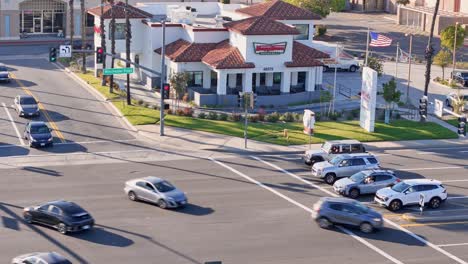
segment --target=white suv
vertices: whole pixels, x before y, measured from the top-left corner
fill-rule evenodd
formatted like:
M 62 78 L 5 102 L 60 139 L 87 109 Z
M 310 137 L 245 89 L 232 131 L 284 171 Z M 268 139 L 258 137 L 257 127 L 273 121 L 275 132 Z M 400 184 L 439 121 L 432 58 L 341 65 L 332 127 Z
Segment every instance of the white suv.
M 388 208 L 389 210 L 394 211 L 400 210 L 403 206 L 419 204 L 421 194 L 424 195 L 424 203 L 433 209 L 440 207 L 441 203 L 447 199 L 447 191 L 440 181 L 424 179 L 416 179 L 414 180 L 405 180 L 391 187 L 384 188 L 377 191 L 374 200 L 379 204 Z

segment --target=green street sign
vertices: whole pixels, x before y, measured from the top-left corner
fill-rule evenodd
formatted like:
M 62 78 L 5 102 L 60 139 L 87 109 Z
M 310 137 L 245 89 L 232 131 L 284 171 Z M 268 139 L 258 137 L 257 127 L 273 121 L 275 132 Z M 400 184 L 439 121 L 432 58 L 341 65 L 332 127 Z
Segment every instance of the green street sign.
M 134 68 L 111 68 L 107 69 L 104 69 L 104 75 L 108 75 L 123 74 L 132 74 L 134 72 Z

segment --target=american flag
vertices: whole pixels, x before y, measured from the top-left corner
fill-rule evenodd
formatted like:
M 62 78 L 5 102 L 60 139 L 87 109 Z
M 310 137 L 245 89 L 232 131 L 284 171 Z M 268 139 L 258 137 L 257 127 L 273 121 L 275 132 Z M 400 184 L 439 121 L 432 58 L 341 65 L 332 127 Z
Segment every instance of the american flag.
M 370 32 L 371 41 L 369 45 L 369 46 L 374 47 L 387 47 L 391 45 L 392 41 L 393 40 L 381 34 L 376 33 L 374 32 Z

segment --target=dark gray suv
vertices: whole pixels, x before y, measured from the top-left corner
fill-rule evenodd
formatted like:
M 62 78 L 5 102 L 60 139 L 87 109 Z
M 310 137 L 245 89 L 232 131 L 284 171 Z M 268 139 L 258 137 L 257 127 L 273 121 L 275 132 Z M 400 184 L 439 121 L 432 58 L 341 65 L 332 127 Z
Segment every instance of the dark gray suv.
M 381 214 L 355 200 L 345 198 L 323 197 L 313 206 L 312 218 L 316 221 L 321 228 L 329 228 L 336 224 L 346 225 L 350 226 L 357 227 L 364 233 L 370 233 L 377 229 L 383 228 L 383 219 Z
M 305 151 L 303 158 L 306 165 L 312 165 L 318 162 L 328 160 L 339 154 L 356 153 L 364 153 L 366 152 L 365 148 L 362 143 L 356 140 L 335 140 L 331 141 L 327 141 L 322 145 L 320 149 L 314 149 Z

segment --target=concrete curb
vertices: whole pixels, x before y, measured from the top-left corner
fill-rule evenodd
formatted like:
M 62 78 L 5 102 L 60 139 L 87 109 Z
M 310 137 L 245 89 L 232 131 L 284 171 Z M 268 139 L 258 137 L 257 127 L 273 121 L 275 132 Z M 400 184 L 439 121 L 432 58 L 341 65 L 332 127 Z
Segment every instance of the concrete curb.
M 100 93 L 90 85 L 79 77 L 72 71 L 68 68 L 61 64 L 62 63 L 57 62 L 56 65 L 68 74 L 83 87 L 100 101 L 105 104 L 106 108 L 115 114 L 119 121 L 123 122 L 126 127 L 134 132 L 138 133 L 138 129 L 129 122 L 128 120 L 120 111 L 110 100 Z
M 425 212 L 421 215 L 420 213 L 406 213 L 402 215 L 402 218 L 408 221 L 417 223 L 440 222 L 463 221 L 468 221 L 468 210 L 442 210 L 438 211 L 429 211 Z

